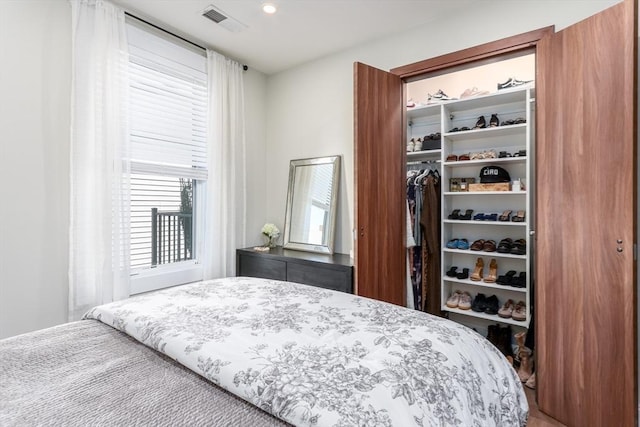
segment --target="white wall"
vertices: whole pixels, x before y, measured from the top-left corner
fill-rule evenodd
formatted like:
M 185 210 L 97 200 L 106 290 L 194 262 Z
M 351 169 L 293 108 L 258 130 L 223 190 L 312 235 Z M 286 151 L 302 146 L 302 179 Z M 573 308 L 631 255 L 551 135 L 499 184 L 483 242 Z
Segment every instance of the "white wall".
M 268 220 L 283 225 L 289 162 L 292 159 L 337 154 L 342 154 L 344 161 L 336 239 L 336 252 L 347 253 L 352 249 L 352 235 L 354 209 L 353 108 L 353 62 L 358 61 L 386 70 L 554 24 L 558 30 L 619 2 L 615 0 L 512 1 L 479 1 L 476 6 L 463 9 L 458 14 L 391 37 L 331 55 L 316 61 L 268 77 L 267 106 L 267 161 L 269 165 L 267 184 L 269 191 L 266 214 Z
M 0 338 L 35 329 L 65 322 L 67 318 L 67 289 L 69 198 L 68 173 L 69 169 L 70 41 L 70 8 L 67 1 L 0 1 L 0 168 L 1 179 L 0 208 Z
M 71 61 L 71 31 L 70 6 L 68 0 L 0 0 L 0 176 L 2 184 L 0 190 L 0 339 L 6 337 L 66 322 L 68 306 L 69 149 Z M 248 230 L 258 230 L 257 233 L 248 233 L 247 245 L 261 244 L 259 228 L 264 224 L 266 197 L 265 127 L 266 75 L 251 69 L 245 72 L 247 164 L 251 172 L 248 182 Z

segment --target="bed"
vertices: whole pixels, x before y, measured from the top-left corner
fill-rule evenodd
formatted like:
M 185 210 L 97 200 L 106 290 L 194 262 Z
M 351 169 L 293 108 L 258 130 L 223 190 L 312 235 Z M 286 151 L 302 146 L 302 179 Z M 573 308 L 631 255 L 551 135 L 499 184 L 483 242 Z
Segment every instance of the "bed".
M 294 283 L 243 277 L 200 282 L 147 294 L 92 308 L 81 321 L 0 340 L 0 425 L 87 425 L 338 426 L 526 426 L 528 405 L 518 376 L 498 349 L 474 331 L 451 321 L 401 307 L 348 294 Z

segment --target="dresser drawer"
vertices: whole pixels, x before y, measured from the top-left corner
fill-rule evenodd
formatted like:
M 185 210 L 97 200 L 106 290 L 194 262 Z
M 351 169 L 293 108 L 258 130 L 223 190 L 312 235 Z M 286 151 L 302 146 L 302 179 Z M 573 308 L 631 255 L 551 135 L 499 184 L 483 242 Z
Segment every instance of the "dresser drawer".
M 321 266 L 308 265 L 289 262 L 287 265 L 287 280 L 290 281 L 344 292 L 351 293 L 351 280 L 350 269 L 338 270 L 331 269 Z
M 252 256 L 242 256 L 238 258 L 238 270 L 237 274 L 241 276 L 257 277 L 262 278 L 278 280 L 286 280 L 287 269 L 286 268 L 286 262 L 278 260 Z

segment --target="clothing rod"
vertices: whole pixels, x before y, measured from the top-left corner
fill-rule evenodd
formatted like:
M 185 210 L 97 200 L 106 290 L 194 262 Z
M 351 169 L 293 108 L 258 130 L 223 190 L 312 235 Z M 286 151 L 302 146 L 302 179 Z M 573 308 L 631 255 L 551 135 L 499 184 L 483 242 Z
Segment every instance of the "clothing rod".
M 156 29 L 168 34 L 194 46 L 206 52 L 206 48 L 200 45 L 185 38 L 165 29 L 146 20 L 125 11 L 125 15 L 137 20 L 150 26 Z M 248 71 L 248 66 L 244 64 L 242 66 L 244 71 Z

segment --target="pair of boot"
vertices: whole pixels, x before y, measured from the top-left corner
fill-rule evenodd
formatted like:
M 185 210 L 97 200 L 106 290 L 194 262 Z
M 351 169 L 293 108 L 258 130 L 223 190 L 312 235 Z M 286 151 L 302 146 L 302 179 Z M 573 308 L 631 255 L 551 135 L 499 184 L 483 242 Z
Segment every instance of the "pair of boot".
M 487 339 L 498 348 L 498 350 L 504 354 L 511 363 L 513 363 L 513 354 L 511 344 L 511 326 L 508 325 L 502 328 L 498 323 L 494 325 L 489 325 Z
M 534 389 L 536 383 L 535 374 L 533 371 L 533 351 L 524 345 L 526 337 L 526 332 L 518 332 L 514 336 L 517 346 L 516 355 L 519 360 L 518 376 L 523 383 L 528 387 Z

